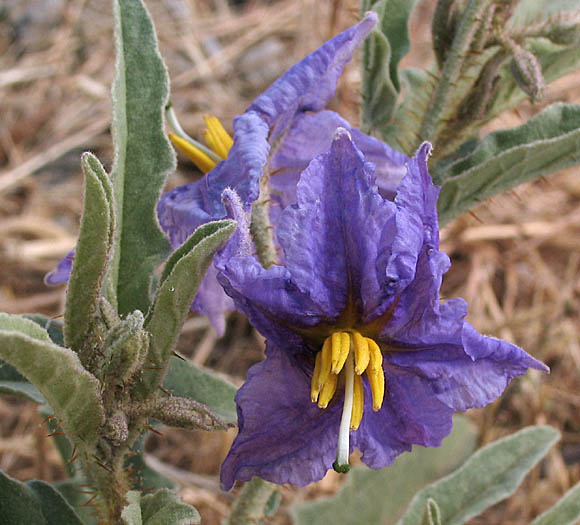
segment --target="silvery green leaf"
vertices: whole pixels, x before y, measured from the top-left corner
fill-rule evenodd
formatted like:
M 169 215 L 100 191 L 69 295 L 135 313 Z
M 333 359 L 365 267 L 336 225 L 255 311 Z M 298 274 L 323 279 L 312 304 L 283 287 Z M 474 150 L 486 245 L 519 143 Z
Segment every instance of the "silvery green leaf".
M 9 395 L 30 400 L 40 404 L 44 403 L 45 401 L 42 395 L 35 386 L 19 373 L 17 369 L 10 365 L 0 360 L 0 394 Z
M 90 485 L 86 479 L 78 475 L 73 479 L 55 483 L 54 487 L 75 511 L 77 515 L 81 518 L 83 525 L 98 525 L 96 513 L 94 507 L 87 505 L 90 501 L 94 494 L 91 494 L 92 490 L 87 490 Z
M 296 504 L 290 508 L 295 525 L 310 525 L 326 523 L 336 525 L 349 525 L 353 523 L 392 524 L 400 517 L 414 494 L 426 484 L 460 465 L 472 452 L 475 446 L 476 435 L 472 424 L 464 416 L 454 416 L 454 429 L 439 448 L 413 447 L 412 452 L 401 455 L 392 466 L 377 470 L 372 470 L 365 467 L 356 467 L 352 468 L 341 491 L 331 498 Z M 424 507 L 416 523 L 421 523 Z
M 201 518 L 197 510 L 192 506 L 186 504 L 181 501 L 177 494 L 167 489 L 160 489 L 154 493 L 141 497 L 141 507 L 142 521 L 143 525 L 165 525 L 169 524 L 176 525 L 190 525 L 200 523 Z
M 406 68 L 400 73 L 403 97 L 396 109 L 390 123 L 379 130 L 381 137 L 390 145 L 408 155 L 413 155 L 419 129 L 434 87 L 434 81 L 429 72 L 416 68 Z
M 440 224 L 443 225 L 461 213 L 470 209 L 483 200 L 496 194 L 511 189 L 517 185 L 571 166 L 580 162 L 580 106 L 564 104 L 553 104 L 521 126 L 508 130 L 504 130 L 491 133 L 467 156 L 453 163 L 445 165 L 440 169 L 435 165 L 431 172 L 435 183 L 442 185 L 438 206 Z
M 551 508 L 536 518 L 530 525 L 572 525 L 577 524 L 580 519 L 580 483 L 578 483 L 566 492 L 562 498 Z
M 580 9 L 580 0 L 550 0 L 549 2 L 534 0 L 521 0 L 516 3 L 513 15 L 510 20 L 510 26 L 524 26 L 529 24 L 538 19 L 545 19 L 551 15 Z
M 236 393 L 236 387 L 208 370 L 203 369 L 188 361 L 173 356 L 170 360 L 166 376 L 163 383 L 164 388 L 175 396 L 184 397 L 200 402 L 209 407 L 227 423 L 234 424 L 238 421 L 234 397 Z
M 60 346 L 64 346 L 64 335 L 63 337 L 64 327 L 62 321 L 58 320 L 39 314 L 23 314 L 24 317 L 34 322 L 43 328 L 48 334 L 52 342 Z
M 422 525 L 442 525 L 441 516 L 441 512 L 438 505 L 436 501 L 429 497 L 426 502 L 425 511 L 422 522 Z
M 141 510 L 141 493 L 138 491 L 128 491 L 126 497 L 127 505 L 122 509 L 121 518 L 124 525 L 143 525 L 143 522 Z
M 52 342 L 46 330 L 37 323 L 23 316 L 0 312 L 0 331 L 20 332 L 25 335 L 43 342 Z
M 81 164 L 85 180 L 83 211 L 79 237 L 67 289 L 64 323 L 64 340 L 66 346 L 77 351 L 81 349 L 92 331 L 102 284 L 108 264 L 113 241 L 115 218 L 111 184 L 105 171 L 96 157 L 88 152 L 82 155 Z
M 104 411 L 100 396 L 100 386 L 96 378 L 84 369 L 77 354 L 71 350 L 60 347 L 50 342 L 35 339 L 20 332 L 0 329 L 0 357 L 13 366 L 35 385 L 56 413 L 65 432 L 78 444 L 84 444 L 88 447 L 92 446 L 98 438 L 98 431 L 104 420 Z
M 363 44 L 362 88 L 361 119 L 363 123 L 363 131 L 368 132 L 385 127 L 391 120 L 397 101 L 400 89 L 398 66 L 399 62 L 407 53 L 410 47 L 408 25 L 410 15 L 415 6 L 416 0 L 380 0 L 371 7 L 379 16 L 379 23 Z
M 8 525 L 17 524 L 44 525 L 84 525 L 73 509 L 59 493 L 50 485 L 42 481 L 35 480 L 24 483 L 11 478 L 0 471 L 0 523 Z
M 45 401 L 42 395 L 35 386 L 26 379 L 17 369 L 0 359 L 0 394 L 3 394 L 26 398 L 37 403 L 44 403 Z M 22 316 L 0 313 L 0 330 L 15 331 L 24 334 L 40 341 L 51 342 L 48 333 L 36 323 Z
M 141 383 L 137 386 L 144 397 L 155 391 L 162 381 L 168 361 L 172 354 L 182 325 L 190 310 L 191 304 L 216 251 L 220 249 L 237 228 L 234 220 L 222 220 L 208 223 L 199 227 L 177 251 L 169 258 L 152 306 L 144 326 L 151 336 L 147 358 L 151 366 L 151 370 L 145 370 Z
M 163 115 L 168 96 L 168 76 L 159 52 L 152 22 L 149 13 L 141 0 L 114 0 L 116 59 L 116 73 L 112 92 L 113 104 L 113 133 L 115 157 L 112 175 L 119 231 L 116 241 L 112 268 L 110 277 L 112 285 L 116 289 L 119 313 L 123 315 L 136 310 L 147 312 L 150 303 L 149 292 L 153 273 L 169 252 L 169 243 L 161 231 L 156 216 L 156 205 L 167 176 L 175 168 L 175 156 L 165 133 Z
M 447 525 L 455 525 L 462 524 L 494 504 L 504 499 L 513 493 L 526 475 L 547 453 L 550 448 L 559 438 L 560 434 L 555 428 L 547 426 L 535 426 L 526 428 L 514 434 L 491 443 L 478 451 L 459 469 L 422 490 L 415 495 L 405 515 L 399 520 L 398 525 L 414 525 L 421 522 L 424 512 L 427 499 L 431 498 L 437 501 L 441 514 L 441 521 Z

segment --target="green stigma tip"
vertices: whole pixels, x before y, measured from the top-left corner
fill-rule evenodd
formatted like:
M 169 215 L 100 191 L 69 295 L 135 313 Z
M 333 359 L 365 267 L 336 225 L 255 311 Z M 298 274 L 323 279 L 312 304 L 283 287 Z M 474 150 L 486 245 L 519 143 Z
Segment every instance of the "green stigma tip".
M 344 474 L 348 473 L 350 469 L 350 465 L 349 464 L 339 465 L 337 461 L 336 460 L 333 464 L 333 469 L 337 472 L 343 474 Z

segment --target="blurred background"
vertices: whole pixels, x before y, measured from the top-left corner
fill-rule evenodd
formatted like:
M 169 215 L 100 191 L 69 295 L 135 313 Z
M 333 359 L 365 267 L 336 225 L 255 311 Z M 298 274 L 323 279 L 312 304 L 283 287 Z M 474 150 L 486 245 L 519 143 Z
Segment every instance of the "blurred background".
M 580 175 L 578 167 L 500 195 L 452 222 L 442 233 L 442 246 L 454 263 L 443 282 L 443 297 L 464 297 L 470 305 L 469 321 L 481 332 L 514 342 L 551 367 L 550 376 L 533 370 L 511 384 L 504 396 L 487 408 L 468 412 L 478 429 L 480 446 L 531 424 L 550 424 L 562 431 L 562 440 L 526 479 L 514 497 L 495 506 L 470 523 L 525 523 L 552 504 L 580 478 Z M 57 317 L 63 312 L 64 287 L 47 288 L 42 278 L 75 243 L 81 207 L 82 184 L 79 161 L 81 152 L 91 150 L 109 170 L 112 162 L 110 87 L 113 75 L 114 58 L 111 3 L 98 0 L 2 0 L 0 10 L 0 311 L 15 313 L 38 312 Z M 156 25 L 161 51 L 171 75 L 171 100 L 184 128 L 194 137 L 202 138 L 204 113 L 218 116 L 230 132 L 233 118 L 287 68 L 330 37 L 358 21 L 358 2 L 351 0 L 280 0 L 276 1 L 178 0 L 146 0 Z M 226 516 L 234 495 L 219 491 L 219 467 L 236 432 L 207 433 L 166 429 L 148 439 L 147 462 L 181 485 L 180 496 L 199 509 L 206 523 L 217 523 Z M 54 481 L 67 477 L 36 404 L 4 396 L 0 400 L 0 468 L 15 478 Z M 192 315 L 184 328 L 179 350 L 197 364 L 215 369 L 239 386 L 249 367 L 263 358 L 263 342 L 240 314 L 230 314 L 226 335 L 219 339 L 206 319 Z M 517 126 L 554 101 L 580 103 L 580 71 L 549 85 L 542 104 L 524 103 L 490 123 L 484 131 Z M 432 61 L 430 24 L 434 1 L 420 0 L 411 20 L 412 49 L 402 66 L 424 67 Z M 322 481 L 302 489 L 284 487 L 282 508 L 271 523 L 291 523 L 287 511 L 289 504 L 336 493 L 345 479 L 331 471 Z M 360 73 L 356 59 L 346 69 L 331 107 L 355 124 L 358 120 Z M 169 179 L 168 189 L 201 177 L 189 160 L 179 156 L 177 172 Z

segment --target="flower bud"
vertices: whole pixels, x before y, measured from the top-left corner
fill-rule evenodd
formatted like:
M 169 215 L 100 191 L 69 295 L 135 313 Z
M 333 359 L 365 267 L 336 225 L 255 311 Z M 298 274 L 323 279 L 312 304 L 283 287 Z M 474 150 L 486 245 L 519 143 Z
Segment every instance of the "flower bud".
M 105 368 L 105 384 L 110 385 L 117 385 L 129 381 L 142 367 L 148 352 L 149 338 L 148 333 L 142 328 L 144 320 L 143 315 L 139 310 L 128 315 L 108 332 L 105 342 L 105 352 L 109 357 L 109 361 Z
M 132 406 L 132 410 L 135 415 L 150 417 L 155 419 L 169 426 L 191 429 L 212 430 L 224 430 L 233 425 L 223 422 L 223 419 L 212 411 L 205 405 L 191 399 L 178 397 L 170 397 L 168 398 L 158 398 L 154 400 L 140 404 L 136 404 Z
M 521 89 L 529 95 L 533 102 L 539 101 L 543 98 L 545 91 L 545 81 L 541 70 L 541 66 L 535 56 L 530 52 L 519 46 L 517 46 L 512 57 L 511 70 L 515 80 Z

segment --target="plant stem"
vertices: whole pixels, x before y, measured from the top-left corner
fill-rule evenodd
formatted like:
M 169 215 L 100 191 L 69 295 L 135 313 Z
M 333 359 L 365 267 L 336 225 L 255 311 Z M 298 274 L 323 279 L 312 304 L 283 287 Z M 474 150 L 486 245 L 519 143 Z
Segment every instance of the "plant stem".
M 455 85 L 459 79 L 464 61 L 474 36 L 478 29 L 480 20 L 488 6 L 490 0 L 471 0 L 463 14 L 462 19 L 452 43 L 452 45 L 442 70 L 440 79 L 431 99 L 418 133 L 418 141 L 415 149 L 419 147 L 422 142 L 429 140 L 436 146 L 436 136 L 437 128 L 443 116 L 447 114 L 450 105 L 453 101 L 451 96 Z
M 230 517 L 225 525 L 242 525 L 259 523 L 265 516 L 265 508 L 276 488 L 276 484 L 255 477 L 244 485 L 235 502 Z
M 258 259 L 264 268 L 268 268 L 277 262 L 277 255 L 273 235 L 273 229 L 270 222 L 269 213 L 270 195 L 269 182 L 270 176 L 265 171 L 260 179 L 260 193 L 258 199 L 252 204 L 251 221 L 250 230 L 256 249 Z
M 102 498 L 104 504 L 101 513 L 101 517 L 108 523 L 114 524 L 121 523 L 121 513 L 126 504 L 125 498 L 126 494 L 129 489 L 129 482 L 127 473 L 124 467 L 124 458 L 125 454 L 117 450 L 109 462 L 105 462 L 96 458 L 90 458 L 89 462 L 91 475 Z

